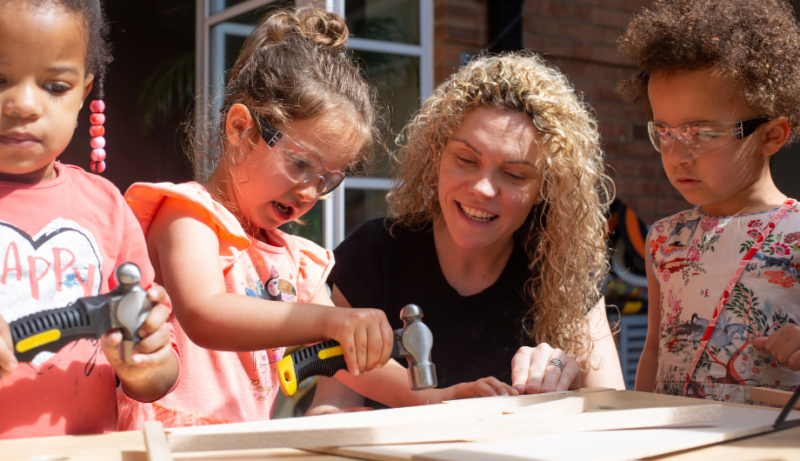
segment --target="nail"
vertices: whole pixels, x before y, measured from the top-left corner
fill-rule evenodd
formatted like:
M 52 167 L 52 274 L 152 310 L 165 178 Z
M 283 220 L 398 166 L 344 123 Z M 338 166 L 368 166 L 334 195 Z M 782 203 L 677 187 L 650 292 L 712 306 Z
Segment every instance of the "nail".
M 515 385 L 511 387 L 516 390 L 519 394 L 523 393 L 525 390 L 524 386 L 520 385 Z
M 18 364 L 19 363 L 15 360 L 12 360 L 9 365 L 9 368 L 12 369 L 12 370 L 17 368 Z
M 513 396 L 516 396 L 520 394 L 520 393 L 516 388 L 512 387 L 511 387 L 509 391 L 509 394 Z
M 546 393 L 552 392 L 553 390 L 552 388 L 548 387 L 543 387 L 541 390 L 541 392 Z
M 384 368 L 383 367 L 384 365 L 382 364 L 377 364 L 375 368 L 378 369 Z
M 144 358 L 140 355 L 134 355 L 132 359 L 133 359 L 133 362 L 137 364 L 141 364 L 144 360 Z
M 356 377 L 360 375 L 358 374 L 360 374 L 358 369 L 354 370 L 353 375 Z
M 528 386 L 526 389 L 526 393 L 529 394 L 536 394 L 540 392 L 540 390 L 538 386 L 537 386 L 531 385 L 533 386 Z

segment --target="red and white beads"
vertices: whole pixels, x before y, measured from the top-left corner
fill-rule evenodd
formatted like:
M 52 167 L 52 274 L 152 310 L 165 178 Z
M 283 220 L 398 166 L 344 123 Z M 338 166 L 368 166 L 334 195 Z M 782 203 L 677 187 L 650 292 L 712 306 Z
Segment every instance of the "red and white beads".
M 105 131 L 103 125 L 105 121 L 105 117 L 103 113 L 106 104 L 101 100 L 95 100 L 91 102 L 90 107 L 92 114 L 90 117 L 91 126 L 90 131 L 92 138 L 90 143 L 92 148 L 91 156 L 92 160 L 91 167 L 92 171 L 96 173 L 102 173 L 106 166 L 104 161 L 106 157 L 106 153 L 104 149 L 105 145 L 105 140 L 103 136 Z

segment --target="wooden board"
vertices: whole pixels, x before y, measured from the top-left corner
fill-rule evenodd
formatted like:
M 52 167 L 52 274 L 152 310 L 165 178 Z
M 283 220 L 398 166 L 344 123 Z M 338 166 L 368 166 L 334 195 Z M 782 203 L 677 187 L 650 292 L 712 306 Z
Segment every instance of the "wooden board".
M 775 389 L 763 388 L 751 388 L 750 395 L 751 401 L 760 402 L 771 405 L 777 405 L 784 407 L 792 396 L 793 392 Z M 800 400 L 795 405 L 794 409 L 800 409 Z
M 344 447 L 317 451 L 373 461 L 450 461 L 454 460 L 473 461 L 480 460 L 523 461 L 553 461 L 587 459 L 606 461 L 619 461 L 660 455 L 722 442 L 770 431 L 778 412 L 772 409 L 740 405 L 724 405 L 725 416 L 722 421 L 702 424 L 681 425 L 667 428 L 576 433 L 568 432 L 487 443 L 464 443 L 392 445 L 376 447 Z M 800 459 L 800 444 L 795 439 L 796 455 L 795 459 Z M 800 412 L 794 412 L 789 419 L 800 419 Z M 707 458 L 703 461 L 722 458 Z
M 498 419 L 483 421 L 479 418 L 448 420 L 447 424 L 437 421 L 423 423 L 399 424 L 386 423 L 362 427 L 330 427 L 322 429 L 292 430 L 278 430 L 237 433 L 205 433 L 201 435 L 178 435 L 171 433 L 168 438 L 172 452 L 193 451 L 271 448 L 283 447 L 296 448 L 438 442 L 453 441 L 497 440 L 512 437 L 520 437 L 577 430 L 582 431 L 653 427 L 691 422 L 704 422 L 722 419 L 723 413 L 721 404 L 704 404 L 686 406 L 612 411 L 598 411 L 574 415 L 552 416 L 545 420 L 535 413 L 510 415 L 508 420 Z
M 147 421 L 144 425 L 144 435 L 148 461 L 174 461 L 172 455 L 166 436 L 161 422 L 155 421 Z

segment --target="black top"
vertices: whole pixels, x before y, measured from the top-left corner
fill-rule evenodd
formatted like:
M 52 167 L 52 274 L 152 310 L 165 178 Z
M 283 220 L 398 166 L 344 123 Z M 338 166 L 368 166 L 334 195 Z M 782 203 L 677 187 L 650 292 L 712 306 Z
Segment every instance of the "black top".
M 510 385 L 511 373 L 511 360 L 520 346 L 532 344 L 523 331 L 522 320 L 529 307 L 523 287 L 531 274 L 526 253 L 516 245 L 500 277 L 494 284 L 478 294 L 464 297 L 450 286 L 441 270 L 435 248 L 432 227 L 418 233 L 396 226 L 394 238 L 389 232 L 392 220 L 377 219 L 362 224 L 334 251 L 336 263 L 328 279 L 328 285 L 336 285 L 352 307 L 372 307 L 384 310 L 393 328 L 402 328 L 403 324 L 399 317 L 400 309 L 411 302 L 420 306 L 424 314 L 423 322 L 431 329 L 434 341 L 432 355 L 440 389 L 491 375 Z M 406 360 L 400 359 L 400 363 L 406 366 Z

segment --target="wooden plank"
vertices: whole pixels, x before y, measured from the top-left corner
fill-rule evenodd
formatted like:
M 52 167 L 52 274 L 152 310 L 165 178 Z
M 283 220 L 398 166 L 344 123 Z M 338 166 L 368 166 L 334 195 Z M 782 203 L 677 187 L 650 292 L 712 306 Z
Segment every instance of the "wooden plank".
M 499 442 L 465 444 L 437 452 L 415 453 L 410 458 L 415 461 L 470 461 L 492 459 L 523 461 L 558 461 L 568 459 L 591 459 L 597 461 L 620 461 L 660 455 L 699 447 L 771 431 L 776 412 L 762 409 L 725 406 L 723 421 L 701 425 L 694 424 L 668 428 L 581 433 L 567 432 Z M 795 453 L 800 458 L 800 449 Z M 800 418 L 798 413 L 793 418 Z
M 144 425 L 144 436 L 147 453 L 147 457 L 148 461 L 173 461 L 173 457 L 161 422 L 157 421 L 147 421 Z
M 800 440 L 800 426 L 789 429 L 766 433 L 752 437 L 748 437 L 711 446 L 659 456 L 654 458 L 647 458 L 653 461 L 705 461 L 716 460 L 739 461 L 798 461 L 800 454 L 798 448 L 798 440 Z
M 167 433 L 179 436 L 228 433 L 239 433 L 294 429 L 298 430 L 321 429 L 332 427 L 362 427 L 383 424 L 396 424 L 437 421 L 501 414 L 503 411 L 562 399 L 577 395 L 583 395 L 583 390 L 533 395 L 509 396 L 469 399 L 454 401 L 447 405 L 439 404 L 393 409 L 308 417 L 244 423 L 169 429 Z M 611 389 L 595 391 L 591 395 L 598 395 L 603 392 L 614 393 L 618 391 Z
M 540 416 L 544 413 L 556 415 L 577 414 L 586 411 L 588 404 L 588 400 L 583 397 L 569 397 L 567 398 L 545 403 L 506 410 L 502 411 L 504 415 L 523 414 L 537 412 Z M 487 417 L 482 418 L 486 421 Z
M 578 430 L 583 431 L 651 427 L 692 422 L 697 423 L 718 420 L 723 416 L 721 404 L 702 404 L 691 406 L 612 411 L 602 411 L 548 418 L 545 424 L 537 413 L 512 415 L 506 420 L 482 421 L 476 418 L 450 420 L 444 425 L 440 421 L 405 424 L 385 424 L 353 428 L 330 427 L 323 429 L 297 430 L 278 430 L 236 433 L 205 433 L 201 435 L 180 435 L 173 432 L 168 437 L 172 452 L 269 448 L 285 447 L 296 448 L 437 442 L 467 440 L 492 440 Z
M 0 460 L 5 461 L 57 460 L 82 461 L 146 461 L 142 431 L 131 431 L 96 435 L 62 436 L 0 440 Z
M 775 389 L 765 388 L 751 388 L 750 393 L 750 397 L 752 401 L 760 402 L 772 405 L 779 405 L 783 407 L 786 405 L 793 394 L 793 392 Z M 800 409 L 800 400 L 795 405 L 794 409 Z

